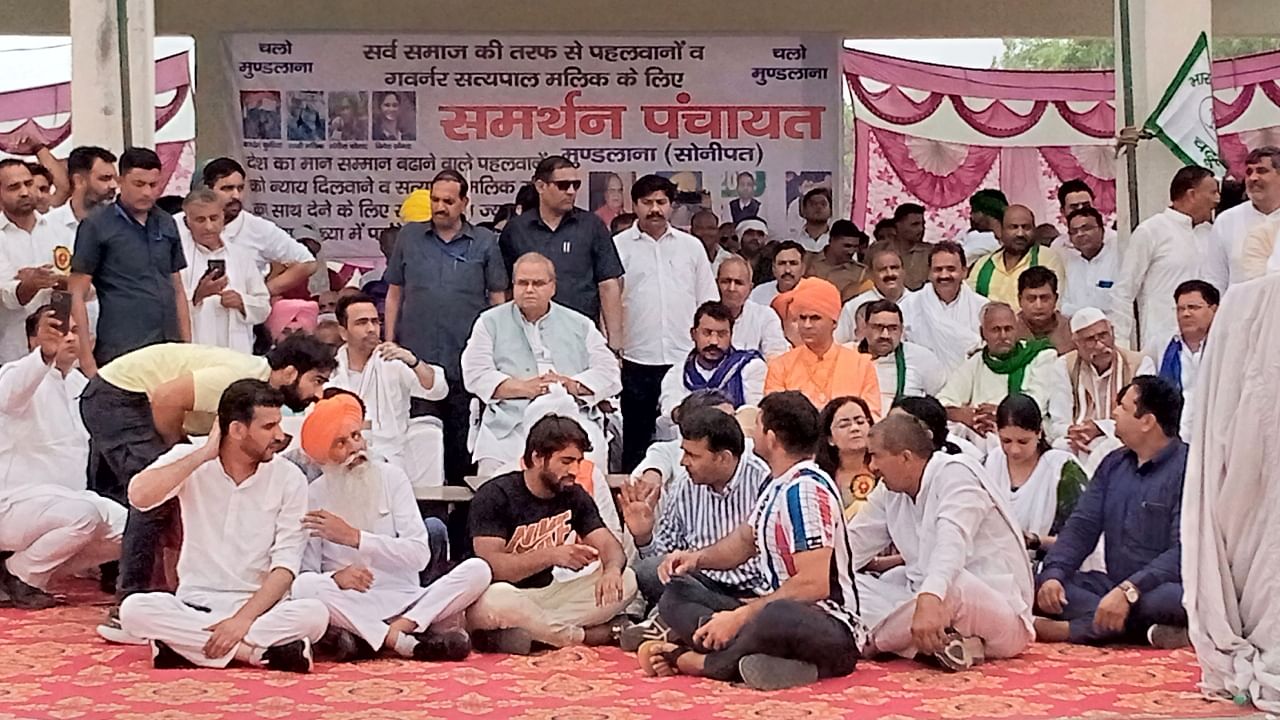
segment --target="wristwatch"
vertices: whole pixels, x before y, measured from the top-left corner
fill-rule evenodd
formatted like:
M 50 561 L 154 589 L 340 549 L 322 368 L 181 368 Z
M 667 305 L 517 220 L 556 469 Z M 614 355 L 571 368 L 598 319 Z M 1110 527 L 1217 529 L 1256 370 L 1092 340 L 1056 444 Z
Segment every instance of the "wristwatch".
M 1140 599 L 1140 592 L 1132 582 L 1126 580 L 1119 585 L 1119 587 L 1130 605 L 1134 604 Z

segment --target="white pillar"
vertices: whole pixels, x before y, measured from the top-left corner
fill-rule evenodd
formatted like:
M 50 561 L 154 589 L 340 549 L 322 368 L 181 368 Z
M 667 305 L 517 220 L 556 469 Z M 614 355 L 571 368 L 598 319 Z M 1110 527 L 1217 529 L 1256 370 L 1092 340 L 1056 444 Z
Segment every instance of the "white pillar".
M 69 0 L 72 59 L 72 96 L 73 140 L 77 145 L 94 144 L 119 152 L 126 144 L 124 95 L 121 80 L 121 49 L 117 0 Z M 129 121 L 128 145 L 154 147 L 155 127 L 154 0 L 124 0 L 127 54 Z
M 1133 124 L 1140 127 L 1156 106 L 1201 32 L 1210 33 L 1213 0 L 1127 0 L 1131 48 L 1134 113 Z M 1169 204 L 1168 189 L 1173 175 L 1183 164 L 1159 140 L 1144 140 L 1139 143 L 1137 152 L 1138 206 L 1137 219 L 1141 221 L 1163 210 Z M 1123 6 L 1126 0 L 1115 0 L 1116 78 L 1117 90 L 1116 94 L 1117 128 L 1124 125 L 1124 100 L 1125 92 L 1120 40 Z M 1131 213 L 1129 207 L 1127 167 L 1122 156 L 1117 163 L 1117 194 L 1120 231 L 1127 235 Z

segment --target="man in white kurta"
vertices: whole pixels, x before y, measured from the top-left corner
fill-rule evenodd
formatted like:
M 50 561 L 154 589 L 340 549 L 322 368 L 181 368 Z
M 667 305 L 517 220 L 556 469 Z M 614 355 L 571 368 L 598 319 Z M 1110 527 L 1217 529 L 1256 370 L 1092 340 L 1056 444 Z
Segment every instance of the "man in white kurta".
M 982 336 L 985 343 L 983 350 L 968 358 L 951 376 L 938 398 L 947 409 L 949 420 L 965 425 L 980 438 L 995 434 L 995 409 L 1004 398 L 1015 392 L 1025 393 L 1035 399 L 1044 414 L 1046 434 L 1051 441 L 1064 436 L 1070 419 L 1069 387 L 1056 351 L 1047 340 L 1016 340 L 1016 317 L 1008 304 L 991 303 L 982 311 Z
M 967 272 L 964 252 L 958 245 L 945 241 L 936 244 L 930 251 L 930 272 L 928 285 L 904 299 L 901 306 L 905 323 L 905 338 L 909 341 L 923 346 L 933 351 L 950 376 L 981 343 L 979 331 L 981 309 L 986 305 L 986 299 L 980 296 L 964 282 Z
M 1106 228 L 1101 214 L 1091 206 L 1073 211 L 1067 218 L 1067 233 L 1069 252 L 1062 252 L 1065 269 L 1073 281 L 1063 289 L 1061 300 L 1062 313 L 1069 317 L 1084 307 L 1094 307 L 1106 312 L 1110 312 L 1111 300 L 1120 266 L 1121 255 L 1118 238 Z
M 1161 354 L 1155 357 L 1159 360 L 1159 375 L 1167 380 L 1182 393 L 1184 409 L 1181 418 L 1180 435 L 1185 442 L 1190 440 L 1198 416 L 1195 412 L 1184 408 L 1194 406 L 1194 396 L 1197 390 L 1201 364 L 1220 302 L 1220 295 L 1217 289 L 1201 281 L 1188 281 L 1178 287 L 1176 303 L 1178 332 L 1168 343 Z
M 62 277 L 54 269 L 57 237 L 48 219 L 36 212 L 33 176 L 21 160 L 0 160 L 0 363 L 12 361 L 26 355 L 28 351 L 24 322 L 33 309 L 49 301 L 50 291 Z
M 1231 285 L 1245 280 L 1241 265 L 1242 253 L 1247 237 L 1257 228 L 1271 222 L 1280 221 L 1280 147 L 1266 146 L 1251 150 L 1245 161 L 1245 190 L 1249 200 L 1224 211 L 1215 217 L 1210 237 L 1211 242 L 1209 264 L 1203 278 L 1224 293 Z
M 31 353 L 20 359 L 0 366 L 0 422 L 5 430 L 0 435 L 0 551 L 12 553 L 0 568 L 0 590 L 20 607 L 41 607 L 53 604 L 44 592 L 53 578 L 118 559 L 127 511 L 123 506 L 86 489 L 88 435 L 78 411 L 78 398 L 88 381 L 76 366 L 80 341 L 78 327 L 64 334 L 50 307 L 37 310 L 36 322 L 29 322 Z M 14 578 L 23 584 L 15 587 Z
M 286 440 L 280 426 L 283 395 L 262 380 L 241 380 L 231 384 L 220 397 L 217 428 L 201 446 L 178 444 L 130 481 L 129 502 L 144 513 L 176 497 L 181 508 L 182 544 L 177 567 L 179 581 L 176 593 L 132 593 L 121 603 L 119 617 L 123 631 L 150 642 L 155 667 L 225 667 L 234 660 L 289 672 L 309 672 L 312 665 L 311 645 L 325 633 L 329 611 L 316 599 L 289 599 L 289 590 L 299 571 L 308 533 L 302 523 L 307 510 L 307 486 L 303 474 L 290 460 L 275 456 L 275 448 Z
M 243 247 L 227 245 L 221 237 L 224 221 L 223 200 L 208 188 L 194 191 L 183 201 L 184 214 L 178 228 L 187 266 L 179 272 L 190 295 L 193 343 L 227 348 L 250 354 L 254 346 L 254 326 L 264 322 L 271 310 L 271 298 L 262 275 L 257 271 L 251 251 Z
M 720 301 L 726 305 L 734 315 L 734 337 L 735 347 L 745 350 L 757 350 L 768 360 L 792 349 L 784 333 L 780 318 L 771 308 L 748 300 L 752 287 L 753 270 L 750 263 L 740 256 L 733 255 L 721 262 L 717 270 L 716 280 L 720 295 Z
M 855 341 L 856 317 L 857 310 L 867 303 L 879 300 L 888 299 L 902 306 L 906 297 L 914 293 L 905 287 L 901 257 L 895 245 L 888 243 L 875 243 L 867 250 L 867 265 L 874 287 L 844 303 L 837 324 L 835 335 L 836 342 L 846 344 Z
M 553 385 L 561 387 L 579 403 L 578 421 L 587 431 L 594 449 L 588 456 L 600 467 L 607 467 L 607 445 L 599 403 L 618 394 L 622 386 L 618 361 L 592 320 L 552 301 L 556 288 L 555 268 L 542 254 L 530 253 L 519 258 L 513 266 L 513 301 L 486 310 L 477 320 L 461 356 L 462 377 L 467 390 L 476 396 L 483 406 L 473 452 L 480 476 L 490 476 L 497 468 L 513 462 L 521 456 L 526 429 L 521 426 L 527 404 L 548 393 Z
M 1203 277 L 1210 258 L 1210 221 L 1219 199 L 1218 182 L 1209 171 L 1196 167 L 1180 169 L 1171 184 L 1172 205 L 1138 225 L 1125 244 L 1119 276 L 1112 296 L 1112 316 L 1118 343 L 1151 354 L 1159 353 L 1177 331 L 1173 299 L 1174 289 L 1184 281 Z
M 1113 415 L 1118 401 L 1119 391 L 1130 383 L 1136 375 L 1154 375 L 1157 368 L 1149 356 L 1117 347 L 1111 323 L 1099 308 L 1085 307 L 1076 312 L 1071 321 L 1073 340 L 1077 349 L 1059 358 L 1070 384 L 1072 401 L 1071 423 L 1064 438 L 1057 440 L 1057 446 L 1074 452 L 1088 472 L 1092 472 L 1106 455 L 1122 445 L 1115 434 Z
M 361 432 L 365 416 L 354 396 L 343 393 L 317 403 L 301 429 L 302 450 L 323 467 L 323 474 L 309 486 L 309 510 L 303 524 L 312 531 L 302 562 L 302 573 L 292 585 L 295 597 L 319 599 L 329 610 L 331 626 L 353 633 L 374 652 L 385 649 L 397 655 L 420 660 L 463 660 L 470 652 L 470 639 L 462 628 L 464 610 L 486 590 L 492 576 L 482 560 L 468 559 L 424 589 L 418 576 L 432 558 L 427 532 L 407 476 L 392 465 L 370 459 Z
M 964 456 L 935 452 L 929 431 L 914 418 L 895 414 L 873 427 L 869 440 L 872 466 L 884 479 L 868 498 L 868 504 L 850 522 L 848 532 L 854 567 L 862 567 L 891 543 L 902 553 L 906 572 L 889 579 L 859 574 L 857 579 L 863 619 L 872 630 L 866 654 L 893 653 L 909 658 L 921 653 L 937 655 L 947 669 L 962 669 L 986 658 L 1011 658 L 1023 652 L 1033 640 L 1033 577 L 1021 534 L 1001 491 L 994 487 L 978 463 Z M 963 653 L 956 652 L 956 643 L 964 645 Z
M 443 368 L 423 362 L 407 349 L 381 339 L 381 322 L 374 299 L 358 292 L 344 297 L 338 302 L 337 315 L 344 344 L 336 353 L 338 367 L 331 376 L 328 387 L 350 391 L 360 397 L 365 406 L 370 428 L 367 433 L 371 453 L 400 469 L 408 476 L 414 489 L 444 485 L 443 430 L 437 418 L 432 417 L 410 418 L 411 397 L 434 401 L 443 400 L 449 392 Z
M 903 341 L 903 315 L 898 306 L 889 300 L 872 301 L 869 307 L 866 336 L 858 348 L 872 356 L 881 392 L 881 408 L 890 408 L 896 400 L 902 397 L 937 395 L 946 383 L 947 377 L 942 365 L 933 352 L 924 346 Z

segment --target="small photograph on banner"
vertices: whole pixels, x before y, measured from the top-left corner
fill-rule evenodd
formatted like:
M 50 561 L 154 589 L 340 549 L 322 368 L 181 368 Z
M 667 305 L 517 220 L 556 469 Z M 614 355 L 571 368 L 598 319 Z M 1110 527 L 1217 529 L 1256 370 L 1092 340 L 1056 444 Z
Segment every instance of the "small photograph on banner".
M 749 218 L 763 218 L 760 198 L 764 196 L 767 190 L 766 182 L 768 174 L 764 171 L 724 172 L 719 188 L 720 216 L 735 224 Z
M 364 91 L 330 91 L 328 97 L 329 139 L 335 142 L 363 142 L 369 139 L 369 116 L 368 93 Z
M 391 91 L 378 91 L 372 93 L 373 110 L 372 131 L 371 136 L 374 141 L 393 142 L 409 142 L 417 139 L 417 92 L 400 89 Z
M 636 179 L 635 172 L 606 172 L 590 172 L 588 176 L 589 210 L 597 215 L 607 226 L 620 214 L 633 212 L 630 191 Z
M 281 93 L 277 91 L 249 91 L 240 93 L 244 139 L 277 140 L 282 138 L 281 107 Z
M 287 94 L 288 117 L 287 140 L 295 142 L 320 142 L 326 140 L 326 121 L 325 93 L 317 91 L 292 91 Z

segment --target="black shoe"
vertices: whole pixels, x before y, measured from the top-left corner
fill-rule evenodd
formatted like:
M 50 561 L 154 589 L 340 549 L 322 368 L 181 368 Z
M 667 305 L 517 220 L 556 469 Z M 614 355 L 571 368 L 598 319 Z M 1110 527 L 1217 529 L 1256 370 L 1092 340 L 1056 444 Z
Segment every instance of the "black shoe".
M 449 630 L 441 632 L 426 632 L 413 635 L 419 641 L 412 654 L 415 660 L 432 661 L 464 661 L 470 653 L 472 646 L 470 637 L 464 630 Z
M 51 608 L 59 604 L 55 598 L 47 593 L 26 583 L 10 572 L 2 561 L 0 564 L 0 587 L 7 595 L 13 607 L 24 609 L 39 610 Z
M 156 669 L 190 669 L 198 667 L 162 641 L 155 640 L 151 642 L 153 666 Z
M 337 662 L 345 662 L 359 659 L 361 654 L 360 639 L 353 633 L 347 630 L 330 625 L 321 639 L 314 647 L 314 655 L 326 661 Z
M 286 672 L 301 673 L 309 673 L 313 666 L 313 658 L 311 644 L 309 640 L 307 638 L 267 648 L 263 656 L 264 664 L 268 669 Z
M 1187 627 L 1156 624 L 1148 628 L 1147 637 L 1149 644 L 1153 647 L 1168 650 L 1184 648 L 1191 644 Z
M 111 595 L 115 595 L 117 590 L 117 584 L 119 573 L 119 562 L 109 562 L 99 566 L 99 578 L 100 590 L 104 593 Z
M 818 671 L 816 666 L 810 663 L 762 654 L 751 654 L 740 659 L 737 666 L 745 684 L 755 690 L 768 691 L 779 690 L 811 684 L 818 679 Z
M 493 653 L 517 655 L 532 655 L 533 640 L 527 631 L 517 628 L 509 628 L 497 630 L 477 630 L 472 633 L 472 643 L 476 650 L 483 653 Z

